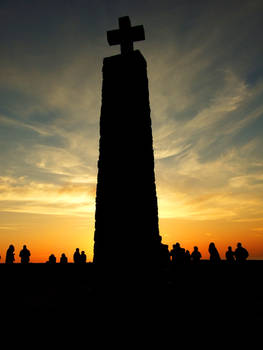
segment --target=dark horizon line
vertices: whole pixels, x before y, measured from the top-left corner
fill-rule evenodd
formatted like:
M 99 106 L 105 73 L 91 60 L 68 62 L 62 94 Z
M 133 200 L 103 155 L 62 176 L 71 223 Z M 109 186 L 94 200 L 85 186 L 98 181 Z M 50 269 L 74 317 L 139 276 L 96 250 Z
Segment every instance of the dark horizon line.
M 3 261 L 2 263 L 0 260 L 0 265 L 24 265 L 22 266 L 33 264 L 38 265 L 36 264 L 51 265 L 70 265 L 68 264 L 80 266 L 92 264 L 92 265 L 96 265 L 97 264 L 92 261 L 88 261 L 84 263 L 74 263 L 73 261 L 65 263 L 64 264 L 59 262 L 59 261 L 55 263 L 51 264 L 47 261 L 43 262 L 30 262 L 26 263 L 16 262 L 9 264 Z M 235 265 L 244 264 L 235 261 L 232 263 L 227 261 L 227 259 L 222 259 L 221 257 L 221 260 L 217 262 L 211 262 L 210 258 L 206 259 L 201 258 L 199 262 L 196 262 L 198 263 L 192 261 L 188 263 L 178 263 L 170 261 L 171 265 L 175 265 L 179 266 L 186 265 L 195 265 L 204 262 L 208 262 L 215 265 L 219 264 L 222 262 L 226 262 L 229 264 Z M 263 262 L 263 259 L 247 258 L 244 263 L 245 264 L 248 262 Z

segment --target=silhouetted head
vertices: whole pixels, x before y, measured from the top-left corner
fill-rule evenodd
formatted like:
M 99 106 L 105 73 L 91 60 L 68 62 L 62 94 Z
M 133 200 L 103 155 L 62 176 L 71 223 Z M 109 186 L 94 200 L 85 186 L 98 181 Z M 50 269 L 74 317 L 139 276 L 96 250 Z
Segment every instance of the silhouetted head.
M 212 241 L 209 245 L 209 248 L 215 248 L 215 245 Z
M 229 251 L 232 251 L 232 247 L 230 245 L 228 248 Z
M 26 245 L 23 245 L 23 249 L 26 249 L 27 248 Z
M 81 254 L 84 255 L 85 253 L 85 251 L 82 251 Z
M 10 250 L 14 251 L 15 249 L 13 245 L 12 244 L 9 246 L 9 250 Z
M 237 247 L 239 248 L 243 246 L 242 245 L 239 241 L 239 243 L 237 243 Z
M 196 246 L 194 246 L 194 251 L 198 251 L 198 247 Z
M 76 251 L 79 252 L 79 248 L 76 248 Z

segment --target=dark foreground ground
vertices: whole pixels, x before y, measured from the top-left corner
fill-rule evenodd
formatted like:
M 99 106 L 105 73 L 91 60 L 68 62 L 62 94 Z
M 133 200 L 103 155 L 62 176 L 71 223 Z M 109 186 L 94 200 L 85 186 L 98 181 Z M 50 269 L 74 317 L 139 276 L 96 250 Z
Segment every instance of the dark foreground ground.
M 168 327 L 179 337 L 181 330 L 188 330 L 190 335 L 196 329 L 205 336 L 209 329 L 229 330 L 238 325 L 247 327 L 252 325 L 263 326 L 263 261 L 248 261 L 242 265 L 230 265 L 223 261 L 218 265 L 213 265 L 208 261 L 202 261 L 197 265 L 191 265 L 175 266 L 150 273 L 146 271 L 137 275 L 122 271 L 117 274 L 113 271 L 108 270 L 105 274 L 100 274 L 93 264 L 79 265 L 70 264 L 64 265 L 34 264 L 24 265 L 18 264 L 10 265 L 0 264 L 1 288 L 1 319 L 10 320 L 10 325 L 23 324 L 29 321 L 36 323 L 44 320 L 48 323 L 53 322 L 60 325 L 64 322 L 84 325 L 88 331 L 91 326 L 100 329 L 112 327 L 118 335 L 122 327 L 135 330 L 139 327 L 146 329 L 151 323 L 152 336 L 157 332 L 168 331 Z

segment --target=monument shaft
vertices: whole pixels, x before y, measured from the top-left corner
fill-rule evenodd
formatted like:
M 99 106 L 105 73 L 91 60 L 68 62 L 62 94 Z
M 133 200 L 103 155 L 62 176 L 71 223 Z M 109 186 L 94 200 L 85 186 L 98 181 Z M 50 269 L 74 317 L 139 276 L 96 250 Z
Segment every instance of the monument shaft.
M 103 70 L 102 102 L 100 122 L 100 135 L 97 188 L 96 199 L 94 251 L 94 262 L 100 264 L 107 264 L 111 262 L 121 264 L 138 264 L 147 263 L 155 259 L 157 247 L 160 242 L 158 223 L 158 212 L 154 168 L 154 159 L 147 72 L 146 60 L 138 50 L 129 52 L 125 55 L 117 55 L 104 59 Z

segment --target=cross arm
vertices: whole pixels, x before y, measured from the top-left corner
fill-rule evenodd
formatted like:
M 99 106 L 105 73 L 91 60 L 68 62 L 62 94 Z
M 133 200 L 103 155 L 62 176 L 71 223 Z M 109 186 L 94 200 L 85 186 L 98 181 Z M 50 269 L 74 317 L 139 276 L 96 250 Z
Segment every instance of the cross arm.
M 135 26 L 131 28 L 132 34 L 132 40 L 135 41 L 140 41 L 145 40 L 145 34 L 143 25 L 137 25 L 139 26 Z

